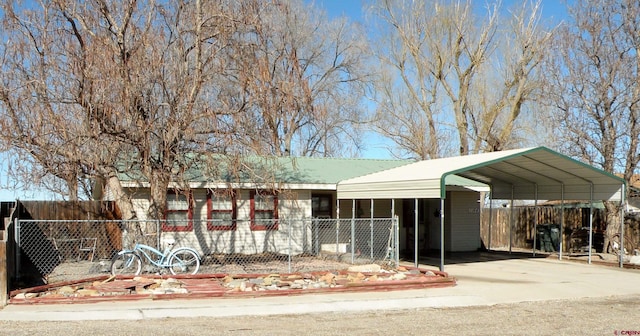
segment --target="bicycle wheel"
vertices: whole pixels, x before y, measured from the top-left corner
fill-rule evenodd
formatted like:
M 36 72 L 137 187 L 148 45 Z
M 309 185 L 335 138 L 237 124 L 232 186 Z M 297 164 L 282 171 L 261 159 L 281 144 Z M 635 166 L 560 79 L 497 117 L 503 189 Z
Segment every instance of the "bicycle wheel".
M 137 275 L 141 273 L 142 263 L 140 257 L 136 254 L 132 252 L 124 252 L 126 253 L 119 254 L 113 257 L 111 265 L 111 272 L 113 275 L 122 274 L 130 274 Z
M 188 249 L 177 249 L 170 257 L 168 263 L 170 272 L 175 275 L 176 274 L 195 274 L 198 272 L 200 265 L 200 259 L 197 253 L 192 250 Z

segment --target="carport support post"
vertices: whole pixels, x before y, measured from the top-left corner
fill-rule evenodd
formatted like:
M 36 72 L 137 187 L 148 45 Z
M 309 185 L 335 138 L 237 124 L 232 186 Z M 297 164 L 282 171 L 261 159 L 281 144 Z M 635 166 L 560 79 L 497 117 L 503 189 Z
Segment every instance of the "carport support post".
M 590 186 L 590 200 L 589 205 L 590 203 L 589 212 L 589 225 L 588 252 L 588 264 L 592 264 L 592 260 L 593 228 L 593 183 L 591 183 Z
M 374 199 L 370 199 L 370 258 L 373 259 L 374 255 L 373 249 L 374 243 L 373 241 L 374 237 Z
M 414 252 L 414 265 L 417 269 L 418 265 L 418 231 L 419 227 L 418 222 L 419 217 L 418 214 L 419 209 L 418 208 L 418 198 L 414 199 Z
M 335 250 L 337 256 L 339 253 L 339 240 L 340 220 L 340 201 L 338 198 L 336 201 L 336 242 L 335 240 L 336 246 L 335 244 L 336 249 Z
M 440 272 L 444 272 L 445 247 L 444 242 L 445 244 L 445 199 L 441 198 L 440 215 L 440 220 L 441 218 L 440 225 L 440 259 Z
M 490 251 L 491 249 L 492 220 L 493 212 L 492 213 L 493 207 L 492 208 L 493 203 L 493 199 L 492 196 L 493 190 L 491 186 L 489 193 L 489 214 L 488 233 L 488 243 L 487 250 Z
M 353 264 L 355 260 L 354 255 L 355 257 L 355 220 L 356 204 L 356 200 L 352 198 L 352 207 L 351 228 L 351 263 Z
M 513 253 L 512 252 L 512 240 L 513 236 L 512 232 L 513 224 L 513 215 L 514 195 L 514 187 L 512 184 L 511 189 L 511 198 L 510 202 L 509 221 L 509 254 Z
M 619 259 L 619 268 L 623 268 L 624 257 L 625 253 L 624 242 L 624 215 L 625 193 L 625 184 L 622 184 L 621 192 L 620 209 L 620 219 L 621 223 L 620 228 L 620 236 Z
M 395 216 L 395 199 L 391 199 L 391 218 L 394 218 Z
M 535 184 L 535 194 L 534 209 L 535 213 L 534 218 L 534 222 L 533 243 L 533 250 L 532 248 L 533 253 L 532 253 L 535 258 L 536 252 L 537 232 L 537 226 L 539 218 L 538 211 L 538 186 L 539 185 Z
M 562 260 L 563 244 L 564 234 L 563 236 L 564 222 L 564 217 L 565 219 L 564 212 L 565 201 L 564 198 L 564 184 L 562 184 L 561 187 L 561 219 L 560 223 L 559 242 L 559 260 Z

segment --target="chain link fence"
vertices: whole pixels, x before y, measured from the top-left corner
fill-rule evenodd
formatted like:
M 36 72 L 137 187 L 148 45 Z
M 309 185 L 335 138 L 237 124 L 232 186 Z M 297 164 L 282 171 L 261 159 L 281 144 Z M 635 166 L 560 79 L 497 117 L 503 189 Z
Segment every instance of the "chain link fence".
M 35 273 L 47 283 L 78 280 L 95 276 L 109 274 L 112 257 L 123 249 L 133 249 L 136 243 L 147 245 L 164 252 L 168 244 L 172 242 L 173 248 L 188 247 L 195 249 L 200 255 L 202 263 L 199 273 L 255 274 L 260 273 L 288 273 L 343 269 L 353 264 L 376 263 L 396 268 L 398 264 L 398 219 L 376 219 L 314 219 L 243 221 L 198 220 L 180 221 L 123 221 L 83 220 L 16 220 L 15 225 L 15 274 L 19 277 L 33 277 Z M 146 267 L 145 272 L 161 273 L 165 270 Z

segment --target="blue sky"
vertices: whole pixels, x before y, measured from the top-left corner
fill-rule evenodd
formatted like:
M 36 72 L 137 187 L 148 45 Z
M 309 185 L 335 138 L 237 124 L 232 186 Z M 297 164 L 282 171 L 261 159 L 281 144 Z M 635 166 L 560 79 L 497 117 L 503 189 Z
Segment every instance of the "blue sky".
M 358 21 L 361 21 L 363 17 L 362 10 L 362 4 L 365 2 L 361 0 L 304 0 L 309 3 L 315 3 L 317 6 L 326 10 L 330 17 L 338 17 L 344 15 Z M 542 7 L 543 17 L 550 19 L 553 21 L 558 22 L 566 17 L 566 9 L 565 2 L 570 3 L 575 0 L 542 0 Z M 508 8 L 520 4 L 524 1 L 536 1 L 534 0 L 502 0 L 502 8 Z M 481 0 L 475 0 L 481 6 L 490 1 Z
M 364 1 L 358 0 L 305 0 L 306 2 L 313 3 L 327 11 L 327 14 L 332 18 L 339 17 L 344 15 L 355 21 L 363 21 L 363 16 L 362 5 Z M 17 199 L 27 200 L 32 199 L 44 200 L 45 199 L 53 199 L 54 196 L 43 190 L 9 190 L 3 187 L 7 185 L 6 167 L 5 156 L 0 152 L 0 201 L 11 201 Z M 543 0 L 542 5 L 543 17 L 554 23 L 561 21 L 566 15 L 566 8 L 563 0 Z M 392 158 L 384 148 L 385 144 L 383 140 L 373 135 L 368 135 L 365 140 L 367 146 L 362 155 L 366 158 L 381 158 L 379 159 Z M 521 3 L 521 0 L 502 0 L 503 8 L 508 8 L 514 5 Z M 485 0 L 479 0 L 478 3 L 484 6 Z

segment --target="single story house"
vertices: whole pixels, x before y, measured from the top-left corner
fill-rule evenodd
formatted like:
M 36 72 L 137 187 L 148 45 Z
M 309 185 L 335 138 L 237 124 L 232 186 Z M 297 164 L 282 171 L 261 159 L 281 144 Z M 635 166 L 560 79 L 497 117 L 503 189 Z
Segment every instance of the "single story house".
M 244 240 L 264 241 L 279 232 L 279 220 L 318 218 L 390 218 L 398 215 L 400 228 L 400 247 L 417 261 L 426 250 L 441 250 L 441 269 L 444 269 L 444 251 L 474 251 L 480 248 L 480 192 L 490 192 L 493 199 L 522 200 L 604 200 L 624 202 L 625 180 L 544 147 L 537 147 L 423 161 L 319 158 L 289 158 L 256 159 L 239 164 L 200 164 L 183 175 L 189 186 L 189 194 L 174 191 L 180 185 L 172 183 L 168 194 L 166 220 L 162 226 L 163 235 L 179 234 L 200 245 L 204 253 L 213 251 L 211 243 L 223 237 Z M 149 205 L 149 184 L 130 173 L 119 177 L 131 196 L 139 219 L 144 219 Z M 215 252 L 230 253 L 260 253 L 261 247 L 256 244 L 237 244 Z M 297 236 L 298 246 L 303 246 L 310 235 L 306 231 Z M 95 196 L 110 200 L 109 190 Z M 288 250 L 295 253 L 302 249 Z

